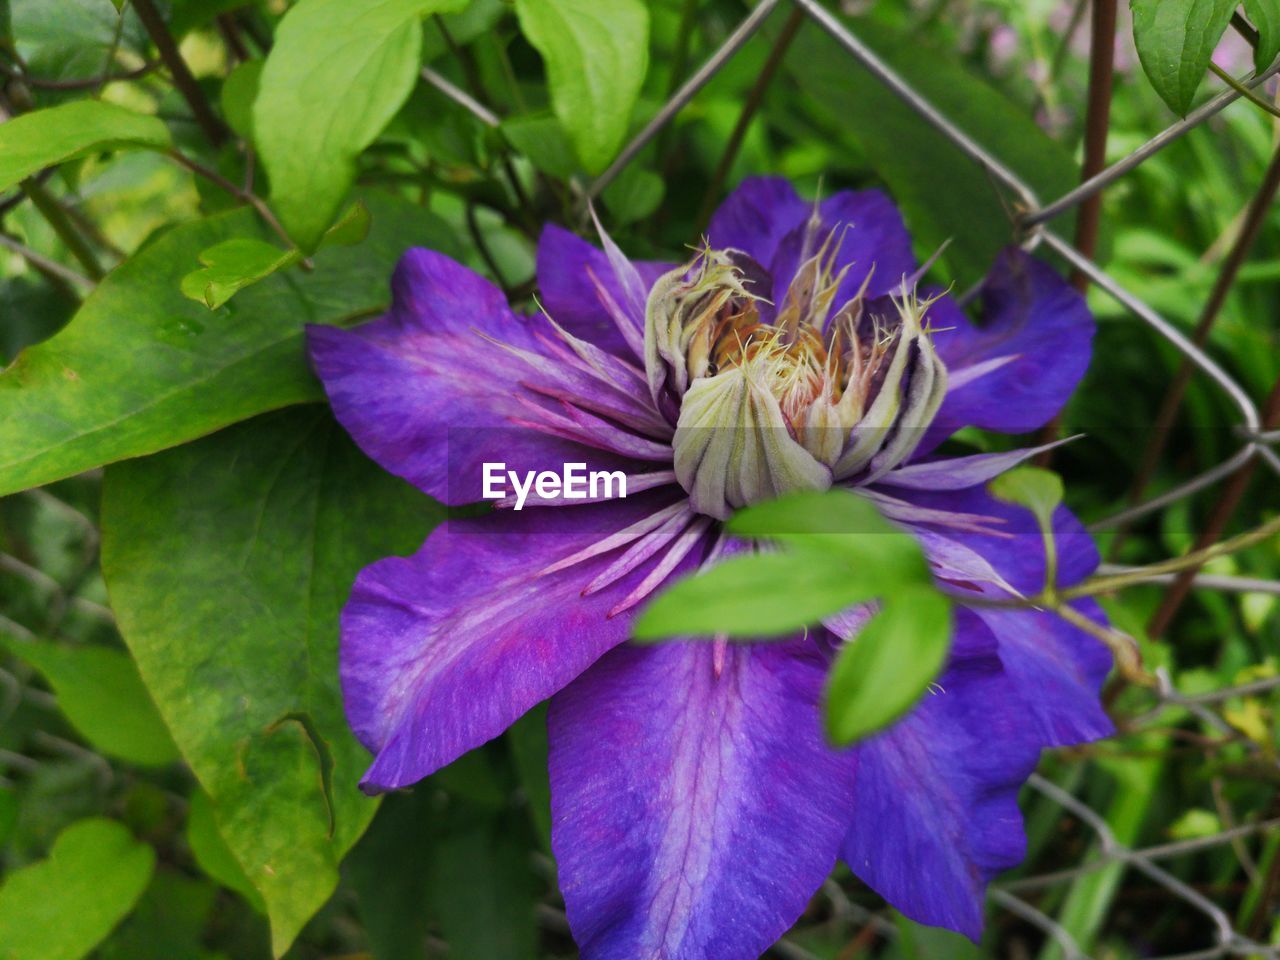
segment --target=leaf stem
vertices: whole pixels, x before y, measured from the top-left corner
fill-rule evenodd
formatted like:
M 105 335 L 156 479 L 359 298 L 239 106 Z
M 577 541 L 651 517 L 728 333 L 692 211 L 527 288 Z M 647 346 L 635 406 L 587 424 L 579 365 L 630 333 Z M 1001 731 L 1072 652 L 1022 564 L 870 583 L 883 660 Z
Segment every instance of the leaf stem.
M 190 158 L 175 148 L 167 151 L 166 155 L 185 168 L 202 177 L 254 208 L 264 221 L 284 242 L 291 249 L 296 246 L 265 202 L 254 193 L 237 185 L 214 170 Z M 310 270 L 314 266 L 309 259 L 302 259 L 301 263 L 304 268 Z
M 1209 64 L 1209 69 L 1233 90 L 1266 112 L 1280 119 L 1280 109 L 1257 95 L 1253 90 L 1241 83 L 1229 73 L 1224 70 L 1211 60 Z
M 1196 569 L 1217 558 L 1249 547 L 1280 535 L 1280 515 L 1256 528 L 1228 539 L 1188 553 L 1183 556 L 1133 569 L 1122 573 L 1092 578 L 1076 586 L 1059 591 L 1061 596 L 1066 599 L 1095 595 L 1144 582 L 1154 576 Z

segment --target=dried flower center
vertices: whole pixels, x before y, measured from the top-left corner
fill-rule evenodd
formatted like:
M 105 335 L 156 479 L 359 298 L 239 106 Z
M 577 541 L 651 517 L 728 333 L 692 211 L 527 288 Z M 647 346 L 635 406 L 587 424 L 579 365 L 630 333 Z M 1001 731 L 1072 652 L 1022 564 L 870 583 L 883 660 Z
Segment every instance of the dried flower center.
M 665 409 L 679 411 L 674 442 L 676 475 L 702 513 L 725 518 L 733 509 L 796 489 L 821 489 L 858 474 L 879 476 L 909 456 L 942 401 L 947 377 L 926 330 L 925 315 L 932 301 L 920 301 L 905 281 L 895 297 L 867 299 L 867 284 L 834 311 L 836 297 L 849 267 L 837 271 L 838 240 L 833 230 L 801 256 L 801 264 L 779 305 L 766 300 L 768 277 L 760 266 L 738 251 L 704 249 L 691 262 L 661 277 L 650 292 L 646 320 L 646 366 L 653 397 Z M 817 223 L 808 232 L 817 241 Z

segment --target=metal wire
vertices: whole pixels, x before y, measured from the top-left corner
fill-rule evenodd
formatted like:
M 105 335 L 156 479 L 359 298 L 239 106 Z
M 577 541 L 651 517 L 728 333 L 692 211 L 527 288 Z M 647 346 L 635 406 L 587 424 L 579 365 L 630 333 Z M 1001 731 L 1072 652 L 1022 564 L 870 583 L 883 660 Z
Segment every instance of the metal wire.
M 1268 446 L 1280 440 L 1280 431 L 1262 431 L 1258 408 L 1236 379 L 1159 314 L 1046 226 L 1051 219 L 1083 202 L 1234 102 L 1240 94 L 1225 90 L 1121 160 L 1050 203 L 1042 204 L 1029 185 L 879 58 L 850 27 L 815 0 L 785 0 L 801 10 L 853 58 L 980 167 L 1015 194 L 1021 211 L 1011 226 L 1011 238 L 1031 248 L 1043 242 L 1191 361 L 1237 409 L 1243 445 L 1227 460 L 1160 495 L 1095 523 L 1094 529 L 1107 529 L 1160 509 L 1212 486 L 1257 457 L 1280 473 L 1280 457 Z M 992 906 L 1041 931 L 1070 960 L 1090 960 L 1068 930 L 1033 901 L 1042 893 L 1114 864 L 1141 874 L 1177 902 L 1203 916 L 1213 942 L 1161 960 L 1208 960 L 1236 956 L 1280 958 L 1280 951 L 1238 932 L 1223 908 L 1158 865 L 1158 861 L 1191 856 L 1280 830 L 1280 819 L 1245 823 L 1206 836 L 1136 849 L 1119 842 L 1104 818 L 1067 790 L 1038 774 L 1029 783 L 1037 794 L 1094 833 L 1096 852 L 1075 866 L 998 883 L 990 891 Z M 110 624 L 111 613 L 77 590 L 96 563 L 98 533 L 91 519 L 45 490 L 36 490 L 17 495 L 55 512 L 78 531 L 81 550 L 79 566 L 61 580 L 31 562 L 0 550 L 0 576 L 22 581 L 49 601 L 45 623 L 19 623 L 0 595 L 0 633 L 24 642 L 57 635 L 62 621 L 72 610 Z M 761 0 L 619 154 L 612 166 L 581 190 L 586 199 L 597 197 L 762 27 L 784 0 Z M 1239 698 L 1269 695 L 1280 688 L 1280 676 L 1193 694 L 1180 693 L 1163 674 L 1155 708 L 1126 722 L 1131 731 L 1152 728 L 1170 708 L 1184 709 L 1224 736 L 1239 736 L 1219 711 Z M 44 710 L 55 709 L 53 698 L 31 684 L 31 672 L 15 660 L 0 670 L 0 726 L 25 702 Z M 888 940 L 898 936 L 897 928 L 882 916 L 850 901 L 840 885 L 830 880 L 823 889 L 838 922 Z M 1200 573 L 1194 581 L 1195 588 L 1230 593 L 1280 594 L 1280 581 Z M 429 67 L 421 77 L 490 128 L 503 119 Z M 20 751 L 0 750 L 0 785 L 31 772 L 41 761 Z M 68 753 L 85 749 L 60 738 L 46 738 L 41 748 Z M 785 940 L 773 955 L 798 959 L 812 954 Z M 1279 62 L 1244 83 L 1252 88 L 1280 71 Z

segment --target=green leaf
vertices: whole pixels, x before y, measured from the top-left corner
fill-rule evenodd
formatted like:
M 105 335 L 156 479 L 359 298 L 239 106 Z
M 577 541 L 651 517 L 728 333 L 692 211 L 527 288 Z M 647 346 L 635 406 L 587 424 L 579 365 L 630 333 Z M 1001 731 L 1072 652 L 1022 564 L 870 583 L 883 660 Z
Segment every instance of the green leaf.
M 338 862 L 365 828 L 377 805 L 356 788 L 369 757 L 347 728 L 338 687 L 338 615 L 358 570 L 379 557 L 416 549 L 439 513 L 430 500 L 366 460 L 322 406 L 275 413 L 159 455 L 108 468 L 104 487 L 102 564 L 122 632 L 179 749 L 213 802 L 218 831 L 267 906 L 275 953 L 281 955 L 336 886 Z
M 1196 92 L 1207 70 L 1214 50 L 1226 29 L 1238 0 L 1131 0 L 1135 43 L 1143 69 L 1155 90 L 1174 112 L 1184 117 L 1190 109 Z
M 345 862 L 344 867 L 358 899 L 359 913 L 373 958 L 377 960 L 422 960 L 424 953 L 422 946 L 430 930 L 431 920 L 427 913 L 427 865 L 432 857 L 433 829 L 438 819 L 439 803 L 429 780 L 413 790 L 386 796 L 369 828 Z
M 502 122 L 501 131 L 510 144 L 527 158 L 537 170 L 555 177 L 566 180 L 579 170 L 579 164 L 561 122 L 550 114 L 534 114 L 528 116 L 512 118 Z
M 158 118 L 128 110 L 103 101 L 91 100 L 76 100 L 69 103 L 20 115 L 0 125 L 0 190 L 4 190 L 45 168 L 83 157 L 92 153 L 129 149 L 165 150 L 172 145 L 168 129 Z
M 226 960 L 225 955 L 211 951 L 203 945 L 218 895 L 217 887 L 205 879 L 192 879 L 174 868 L 161 866 L 156 871 L 151 883 L 132 913 L 95 953 L 94 960 Z
M 506 960 L 533 960 L 537 957 L 538 931 L 535 910 L 536 886 L 528 861 L 532 842 L 528 829 L 513 829 L 508 816 L 453 808 L 439 831 L 430 859 L 425 864 L 429 910 L 438 917 L 444 937 L 452 954 L 461 957 L 488 957 Z
M 990 481 L 988 488 L 997 499 L 1026 507 L 1036 516 L 1042 530 L 1052 530 L 1052 514 L 1062 502 L 1064 494 L 1063 482 L 1057 474 L 1048 470 L 1032 466 L 1020 466 Z
M 738 536 L 755 539 L 770 539 L 796 549 L 810 551 L 854 569 L 861 580 L 872 584 L 880 591 L 911 583 L 926 584 L 931 582 L 929 568 L 918 541 L 894 526 L 882 516 L 871 501 L 848 490 L 834 489 L 823 492 L 801 492 L 753 505 L 735 514 L 728 523 L 729 531 Z
M 235 133 L 248 142 L 254 142 L 253 129 L 253 105 L 258 93 L 264 60 L 251 60 L 240 64 L 231 71 L 223 82 L 219 99 L 226 121 Z
M 660 205 L 665 194 L 665 182 L 659 175 L 636 164 L 631 164 L 603 191 L 602 198 L 617 225 L 630 224 L 650 216 Z
M 637 0 L 515 0 L 522 33 L 543 57 L 555 113 L 560 118 L 587 173 L 603 172 L 622 145 L 648 66 L 649 17 L 645 5 Z
M 219 243 L 201 252 L 197 258 L 204 267 L 183 277 L 180 286 L 182 293 L 189 298 L 204 303 L 211 311 L 221 306 L 238 291 L 269 276 L 277 271 L 298 261 L 302 257 L 297 250 L 283 250 L 271 243 L 251 238 L 234 238 Z
M 136 841 L 125 827 L 111 820 L 93 818 L 77 821 L 59 835 L 47 859 L 14 871 L 0 888 L 0 955 L 6 960 L 76 960 L 87 955 L 125 917 L 145 890 L 152 874 L 155 856 L 151 848 Z
M 944 595 L 929 587 L 911 586 L 887 598 L 883 608 L 857 634 L 845 643 L 833 665 L 828 684 L 825 718 L 829 737 L 842 746 L 877 732 L 908 712 L 944 667 L 950 642 L 951 604 Z
M 205 266 L 183 277 L 179 287 L 184 295 L 215 310 L 224 304 L 239 291 L 299 262 L 302 258 L 298 249 L 283 250 L 271 243 L 251 238 L 235 238 L 220 243 L 200 253 L 198 259 Z M 357 203 L 327 231 L 320 246 L 351 246 L 361 243 L 367 237 L 371 224 L 370 214 L 363 203 Z
M 731 557 L 696 575 L 677 581 L 649 603 L 634 623 L 633 636 L 639 641 L 655 641 L 681 636 L 779 637 L 874 596 L 874 589 L 842 564 L 825 563 L 812 553 L 762 553 Z
M 370 145 L 404 103 L 417 80 L 422 34 L 418 21 L 427 14 L 453 12 L 465 5 L 466 0 L 381 0 L 357 4 L 344 0 L 300 0 L 282 19 L 260 78 L 252 119 L 258 148 L 272 184 L 272 205 L 295 242 L 306 252 L 312 252 L 335 217 L 355 177 L 357 156 Z
M 989 173 L 962 153 L 879 80 L 857 64 L 824 32 L 809 24 L 799 32 L 784 65 L 805 92 L 800 107 L 819 119 L 833 141 L 850 153 L 849 140 L 889 188 L 921 246 L 933 250 L 953 238 L 942 259 L 961 289 L 985 276 L 996 254 L 1012 240 L 1005 190 L 997 190 Z M 962 129 L 1026 180 L 1044 201 L 1061 195 L 1078 183 L 1079 171 L 1069 152 L 1040 128 L 1031 113 L 957 60 L 953 51 L 931 47 L 917 32 L 891 31 L 867 17 L 854 21 L 853 32 Z M 1069 220 L 1056 221 L 1069 234 Z
M 306 360 L 302 328 L 304 323 L 336 323 L 381 310 L 389 302 L 389 273 L 406 246 L 419 244 L 454 253 L 458 248 L 445 224 L 415 205 L 371 195 L 367 198 L 374 225 L 368 241 L 354 248 L 318 252 L 313 273 L 272 277 L 246 290 L 214 314 L 182 295 L 178 285 L 201 251 L 229 238 L 267 235 L 250 210 L 237 211 L 174 227 L 115 269 L 90 296 L 70 323 L 53 338 L 25 350 L 0 376 L 0 495 L 47 483 L 119 459 L 142 455 L 186 441 L 267 410 L 323 398 Z
M 1280 0 L 1243 0 L 1243 5 L 1250 21 L 1259 33 L 1259 40 L 1255 53 L 1255 70 L 1260 72 L 1270 65 L 1280 54 Z
M 432 927 L 441 933 L 452 957 L 532 960 L 537 955 L 536 884 L 530 868 L 530 852 L 535 842 L 526 822 L 507 805 L 495 809 L 486 804 L 477 804 L 449 789 L 438 775 L 409 792 L 386 796 L 375 820 L 345 864 L 359 900 L 360 912 L 375 960 L 422 960 L 422 941 Z
M 248 0 L 172 0 L 170 6 L 169 29 L 175 36 L 181 38 L 194 29 L 212 21 L 217 15 L 250 5 Z
M 235 856 L 227 846 L 218 828 L 212 802 L 203 790 L 196 788 L 191 797 L 188 813 L 186 833 L 187 842 L 196 861 L 205 874 L 221 885 L 239 894 L 258 912 L 265 914 L 266 908 L 261 896 L 248 879 Z
M 133 662 L 125 653 L 103 646 L 68 646 L 45 642 L 0 642 L 1 646 L 32 665 L 48 680 L 56 695 L 59 707 L 73 726 L 90 743 L 109 755 L 131 763 L 156 766 L 166 765 L 178 759 L 177 749 L 144 686 Z

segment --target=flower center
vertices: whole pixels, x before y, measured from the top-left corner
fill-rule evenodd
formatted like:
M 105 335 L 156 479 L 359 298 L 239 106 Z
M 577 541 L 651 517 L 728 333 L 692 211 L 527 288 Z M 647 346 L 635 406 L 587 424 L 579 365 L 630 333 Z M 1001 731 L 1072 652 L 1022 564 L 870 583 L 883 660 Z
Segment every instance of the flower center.
M 652 288 L 646 309 L 645 360 L 651 392 L 661 408 L 678 412 L 674 446 L 676 476 L 700 512 L 724 519 L 734 509 L 797 489 L 824 489 L 836 481 L 858 476 L 868 483 L 909 457 L 940 405 L 946 386 L 946 372 L 934 349 L 924 320 L 932 300 L 920 301 L 905 279 L 896 296 L 867 298 L 870 275 L 853 297 L 832 310 L 849 266 L 836 270 L 839 243 L 832 230 L 815 250 L 807 250 L 780 304 L 765 299 L 771 280 L 760 266 L 739 251 L 705 249 L 687 264 L 661 277 Z

